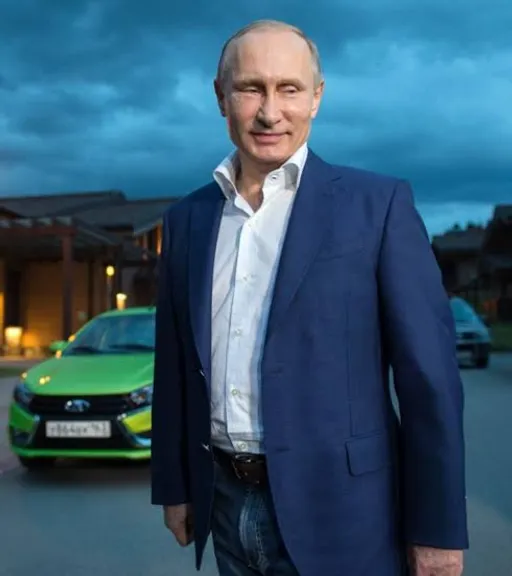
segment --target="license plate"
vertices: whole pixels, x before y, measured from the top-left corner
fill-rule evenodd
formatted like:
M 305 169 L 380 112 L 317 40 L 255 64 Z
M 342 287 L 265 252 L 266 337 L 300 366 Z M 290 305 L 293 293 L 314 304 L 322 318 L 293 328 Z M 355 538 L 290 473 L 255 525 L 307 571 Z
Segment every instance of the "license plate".
M 472 356 L 471 351 L 458 351 L 457 354 L 457 360 L 463 362 L 471 360 Z
M 109 421 L 50 421 L 46 423 L 46 437 L 51 438 L 109 438 L 111 435 L 111 426 Z

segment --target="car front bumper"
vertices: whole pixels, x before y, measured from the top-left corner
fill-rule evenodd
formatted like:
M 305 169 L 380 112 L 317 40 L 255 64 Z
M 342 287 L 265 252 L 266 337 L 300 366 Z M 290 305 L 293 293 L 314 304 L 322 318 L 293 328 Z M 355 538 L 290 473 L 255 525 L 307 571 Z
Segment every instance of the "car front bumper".
M 458 357 L 464 359 L 468 359 L 483 358 L 489 355 L 491 347 L 489 342 L 483 341 L 471 341 L 469 342 L 457 342 L 457 353 Z
M 9 408 L 8 436 L 12 452 L 20 456 L 27 457 L 88 458 L 122 458 L 134 460 L 142 460 L 149 459 L 151 454 L 151 407 L 145 407 L 118 415 L 86 417 L 81 418 L 76 416 L 53 417 L 34 414 L 21 405 L 13 402 Z M 82 420 L 110 420 L 111 434 L 109 438 L 47 438 L 45 431 L 47 421 L 66 419 L 75 422 Z

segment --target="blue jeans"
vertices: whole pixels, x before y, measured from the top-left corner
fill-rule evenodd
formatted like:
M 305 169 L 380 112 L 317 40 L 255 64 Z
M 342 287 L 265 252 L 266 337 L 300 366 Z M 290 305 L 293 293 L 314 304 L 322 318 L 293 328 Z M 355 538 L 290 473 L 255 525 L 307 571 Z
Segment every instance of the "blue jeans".
M 273 505 L 268 488 L 248 486 L 239 481 L 228 471 L 215 464 L 216 476 L 214 500 L 212 514 L 212 537 L 215 555 L 220 576 L 299 576 L 289 557 L 279 532 Z

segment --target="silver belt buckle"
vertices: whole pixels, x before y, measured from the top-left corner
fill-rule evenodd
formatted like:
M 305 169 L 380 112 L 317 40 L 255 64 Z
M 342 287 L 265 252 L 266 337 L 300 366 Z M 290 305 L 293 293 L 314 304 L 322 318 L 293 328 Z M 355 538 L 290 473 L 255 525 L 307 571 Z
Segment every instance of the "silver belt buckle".
M 236 477 L 243 482 L 247 478 L 247 474 L 242 474 L 237 467 L 236 463 L 240 462 L 246 464 L 251 464 L 256 462 L 257 460 L 253 457 L 249 455 L 245 454 L 236 454 L 232 456 L 231 464 L 233 469 Z M 259 484 L 260 482 L 256 480 L 255 484 Z

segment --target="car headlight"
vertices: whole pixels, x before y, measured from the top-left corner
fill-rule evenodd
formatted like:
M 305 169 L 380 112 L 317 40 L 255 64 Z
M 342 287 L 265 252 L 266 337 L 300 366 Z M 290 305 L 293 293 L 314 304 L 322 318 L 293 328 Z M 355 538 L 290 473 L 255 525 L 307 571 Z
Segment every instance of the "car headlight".
M 17 385 L 14 390 L 13 397 L 15 402 L 25 407 L 29 406 L 31 401 L 33 398 L 34 394 L 30 391 L 25 382 L 21 381 Z
M 152 402 L 153 394 L 153 385 L 151 384 L 138 389 L 130 393 L 129 396 L 130 402 L 136 407 L 151 406 Z

